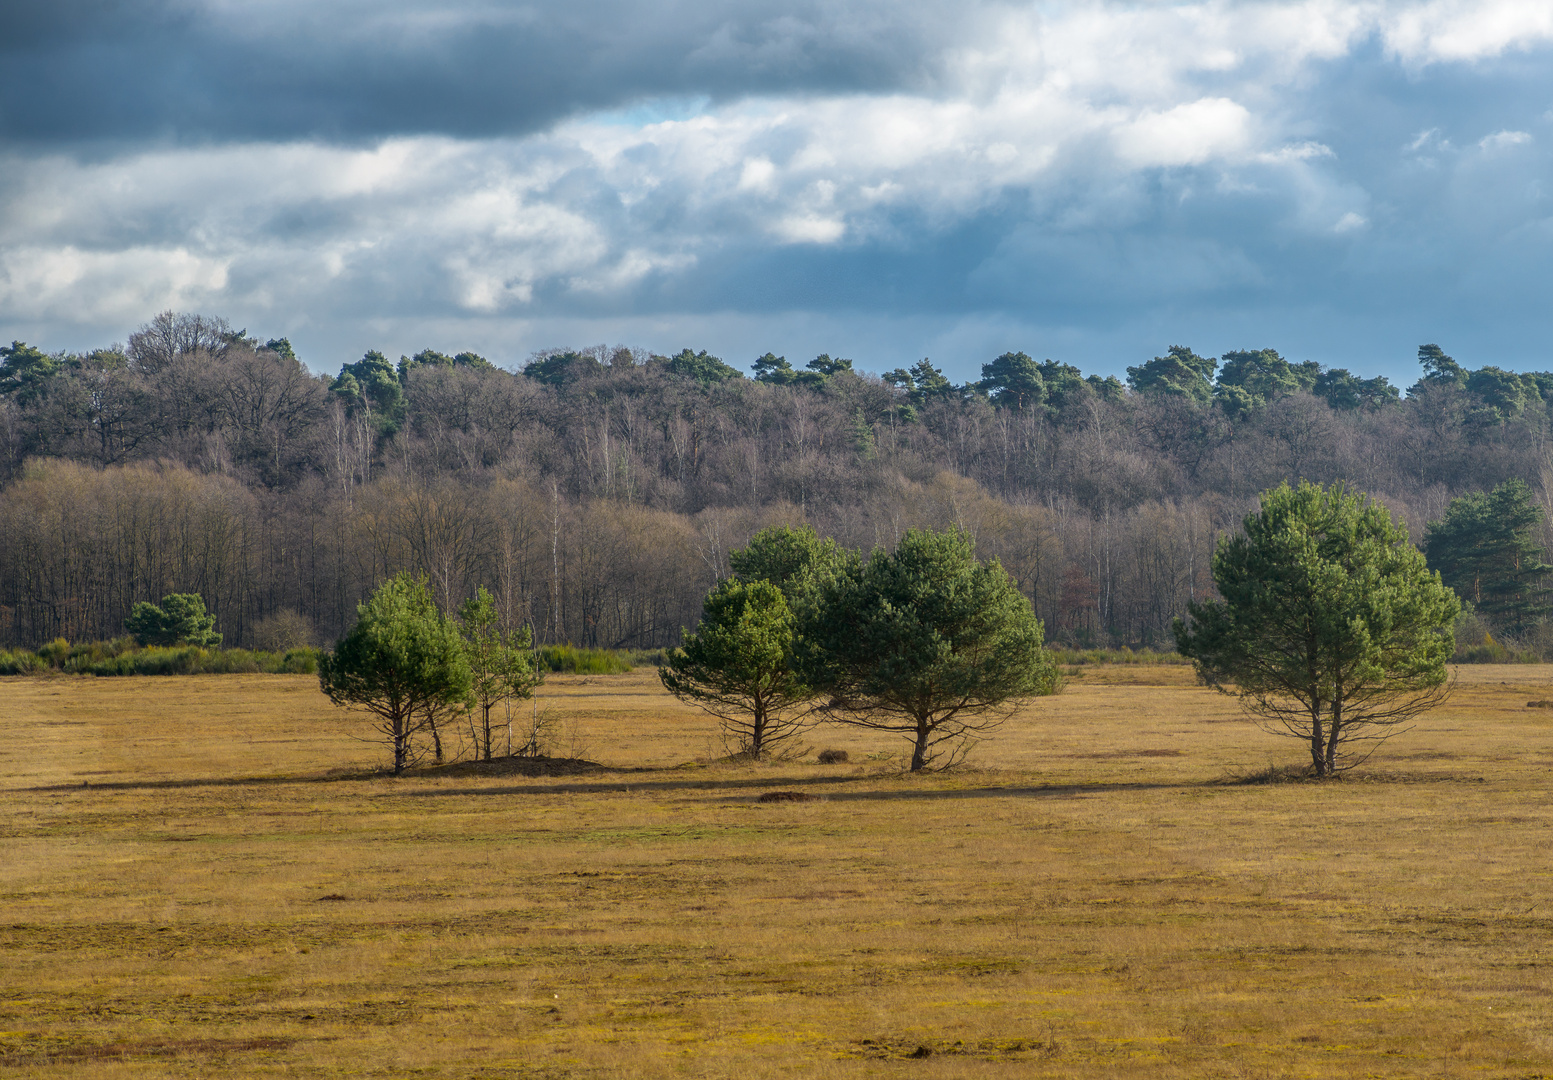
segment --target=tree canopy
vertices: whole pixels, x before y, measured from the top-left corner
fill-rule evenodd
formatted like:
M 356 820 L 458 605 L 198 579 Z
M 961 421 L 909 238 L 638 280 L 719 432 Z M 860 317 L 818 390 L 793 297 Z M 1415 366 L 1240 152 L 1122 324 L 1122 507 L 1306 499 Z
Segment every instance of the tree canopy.
M 1061 682 L 1055 665 L 1043 646 L 1043 628 L 1023 596 L 997 561 L 977 562 L 970 537 L 959 529 L 942 532 L 910 530 L 892 553 L 876 550 L 866 562 L 847 568 L 825 587 L 821 604 L 806 635 L 805 670 L 809 681 L 827 699 L 826 714 L 843 722 L 905 734 L 912 744 L 911 769 L 917 772 L 936 762 L 952 762 L 967 749 L 966 737 L 995 728 L 1018 699 L 1055 692 Z
M 1544 516 L 1527 483 L 1513 478 L 1486 492 L 1469 493 L 1451 501 L 1442 520 L 1429 523 L 1423 548 L 1430 566 L 1439 572 L 1444 582 L 1504 632 L 1520 635 L 1547 617 L 1550 605 L 1545 579 L 1553 567 L 1542 560 L 1543 550 L 1531 535 Z
M 779 588 L 769 581 L 726 580 L 706 596 L 703 616 L 695 631 L 686 634 L 682 646 L 671 652 L 660 672 L 661 683 L 671 693 L 719 718 L 732 752 L 758 758 L 801 731 L 811 693 L 798 670 L 795 651 L 798 623 Z
M 214 631 L 215 616 L 207 613 L 203 597 L 197 594 L 170 594 L 163 597 L 159 605 L 143 601 L 136 603 L 125 623 L 125 629 L 143 646 L 174 646 L 178 645 L 215 646 L 221 643 L 223 635 Z
M 1284 484 L 1263 494 L 1259 511 L 1244 518 L 1242 533 L 1223 537 L 1213 558 L 1213 577 L 1222 598 L 1188 604 L 1188 618 L 1174 624 L 1178 650 L 1192 661 L 1202 682 L 1239 697 L 1244 707 L 1271 730 L 1307 740 L 1314 774 L 1328 777 L 1364 761 L 1375 744 L 1442 699 L 1448 689 L 1445 664 L 1455 649 L 1450 627 L 1461 606 L 1385 508 L 1336 484 L 1330 489 L 1304 482 L 1296 489 Z
M 495 707 L 516 699 L 527 699 L 544 678 L 534 661 L 531 633 L 527 625 L 511 630 L 503 629 L 494 598 L 484 586 L 479 586 L 474 597 L 466 600 L 459 610 L 459 629 L 463 640 L 464 656 L 471 675 L 471 695 L 481 723 L 476 732 L 477 749 L 485 762 L 493 759 L 493 733 L 491 715 Z
M 1199 405 L 1207 405 L 1212 399 L 1214 374 L 1218 366 L 1217 359 L 1201 357 L 1186 346 L 1171 346 L 1164 357 L 1156 357 L 1142 365 L 1127 367 L 1127 383 L 1138 393 L 1183 397 Z
M 744 377 L 739 370 L 725 363 L 721 359 L 702 350 L 698 353 L 686 348 L 666 361 L 666 369 L 674 374 L 683 376 L 703 384 L 717 383 L 730 379 L 739 379 Z
M 411 762 L 413 734 L 430 723 L 436 710 L 471 701 L 472 676 L 458 630 L 437 608 L 425 578 L 401 572 L 378 588 L 367 601 L 357 606 L 358 621 L 319 663 L 320 688 L 336 706 L 360 706 L 375 716 L 375 727 L 390 744 L 395 774 L 403 771 Z

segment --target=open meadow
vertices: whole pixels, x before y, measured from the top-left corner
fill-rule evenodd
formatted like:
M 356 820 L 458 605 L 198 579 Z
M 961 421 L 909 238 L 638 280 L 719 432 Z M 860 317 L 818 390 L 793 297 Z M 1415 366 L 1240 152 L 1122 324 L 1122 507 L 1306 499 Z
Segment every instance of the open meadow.
M 1033 701 L 951 774 L 903 775 L 902 741 L 859 729 L 818 729 L 802 761 L 755 765 L 722 763 L 714 722 L 662 693 L 652 668 L 617 676 L 552 676 L 539 697 L 560 726 L 554 753 L 605 764 L 546 776 L 465 764 L 390 777 L 364 718 L 330 707 L 310 676 L 0 679 L 0 831 L 0 1076 L 589 1077 L 1553 1077 L 1553 711 L 1526 705 L 1553 696 L 1553 666 L 1462 667 L 1454 699 L 1386 746 L 1360 774 L 1328 784 L 1245 782 L 1270 765 L 1307 761 L 1302 745 L 1262 733 L 1228 699 L 1193 685 L 1189 667 L 1086 667 L 1062 696 Z M 850 764 L 817 765 L 815 751 L 846 749 Z M 811 801 L 758 802 L 769 791 L 805 792 Z

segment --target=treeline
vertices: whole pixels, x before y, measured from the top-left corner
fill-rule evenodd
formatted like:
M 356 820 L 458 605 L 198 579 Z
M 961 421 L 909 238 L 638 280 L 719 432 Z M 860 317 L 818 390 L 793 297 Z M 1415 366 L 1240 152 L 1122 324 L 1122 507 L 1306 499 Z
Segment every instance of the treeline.
M 16 343 L 0 350 L 0 644 L 114 638 L 136 602 L 180 592 L 203 595 L 228 646 L 274 646 L 277 626 L 322 644 L 353 623 L 357 603 L 401 569 L 426 574 L 444 606 L 487 586 L 509 625 L 530 624 L 538 640 L 611 649 L 670 645 L 699 617 L 701 597 L 728 574 L 727 553 L 766 525 L 807 523 L 851 548 L 894 547 L 909 528 L 966 528 L 980 558 L 999 557 L 1059 645 L 1169 647 L 1171 619 L 1212 587 L 1207 565 L 1218 533 L 1236 526 L 1259 492 L 1287 478 L 1347 482 L 1385 501 L 1419 539 L 1455 496 L 1520 478 L 1547 504 L 1552 377 L 1462 367 L 1433 345 L 1420 350 L 1423 376 L 1404 398 L 1390 384 L 1256 350 L 1205 358 L 1179 346 L 1128 370 L 1127 384 L 1014 352 L 988 361 L 980 381 L 956 386 L 926 360 L 874 376 L 826 355 L 799 366 L 769 354 L 754 361 L 752 378 L 704 352 L 665 357 L 625 348 L 546 352 L 513 374 L 471 353 L 425 351 L 394 363 L 374 352 L 321 377 L 309 373 L 283 338 L 261 341 L 212 318 L 162 314 L 120 346 L 68 355 Z

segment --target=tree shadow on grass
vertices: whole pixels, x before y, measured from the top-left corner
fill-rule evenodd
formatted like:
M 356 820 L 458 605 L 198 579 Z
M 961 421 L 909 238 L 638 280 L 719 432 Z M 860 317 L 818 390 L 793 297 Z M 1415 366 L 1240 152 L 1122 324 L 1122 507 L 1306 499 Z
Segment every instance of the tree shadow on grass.
M 688 774 L 683 766 L 659 768 L 620 768 L 588 763 L 596 768 L 558 773 L 534 772 L 529 777 L 540 780 L 563 780 L 559 783 L 515 784 L 507 782 L 455 787 L 398 786 L 387 794 L 413 798 L 545 796 L 559 794 L 617 794 L 691 792 L 723 794 L 729 803 L 747 802 L 750 796 L 733 794 L 777 790 L 803 790 L 825 801 L 942 800 L 1024 797 L 1073 798 L 1106 792 L 1193 788 L 1213 783 L 1141 782 L 1078 784 L 992 784 L 961 788 L 893 788 L 885 790 L 847 790 L 853 786 L 887 780 L 912 780 L 909 773 L 884 773 L 823 776 L 715 777 Z M 254 776 L 94 782 L 46 785 L 11 790 L 42 793 L 69 793 L 172 790 L 206 787 L 284 786 L 396 779 L 388 770 L 355 770 L 308 776 Z M 450 775 L 438 768 L 404 773 L 397 780 L 409 781 Z M 569 779 L 585 772 L 602 778 L 584 781 Z

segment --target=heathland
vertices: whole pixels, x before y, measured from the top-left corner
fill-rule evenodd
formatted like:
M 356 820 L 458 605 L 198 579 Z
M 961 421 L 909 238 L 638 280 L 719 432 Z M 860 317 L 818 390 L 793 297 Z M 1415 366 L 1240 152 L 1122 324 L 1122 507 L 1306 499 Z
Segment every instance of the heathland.
M 164 679 L 53 677 L 0 680 L 9 734 L 0 754 L 4 843 L 0 864 L 0 1069 L 13 1076 L 836 1077 L 1529 1077 L 1553 1073 L 1553 914 L 1547 907 L 1553 710 L 1527 706 L 1552 696 L 1553 667 L 1463 666 L 1454 696 L 1345 780 L 1270 783 L 1303 749 L 1260 731 L 1183 667 L 1088 665 L 1061 696 L 1032 700 L 955 772 L 906 776 L 898 739 L 855 729 L 817 729 L 792 761 L 727 763 L 712 722 L 663 693 L 650 669 L 614 676 L 552 676 L 533 707 L 553 720 L 552 761 L 424 768 L 393 778 L 362 717 L 329 706 L 311 676 L 235 675 Z M 818 765 L 818 750 L 847 750 L 847 764 Z M 762 803 L 775 791 L 808 798 Z

